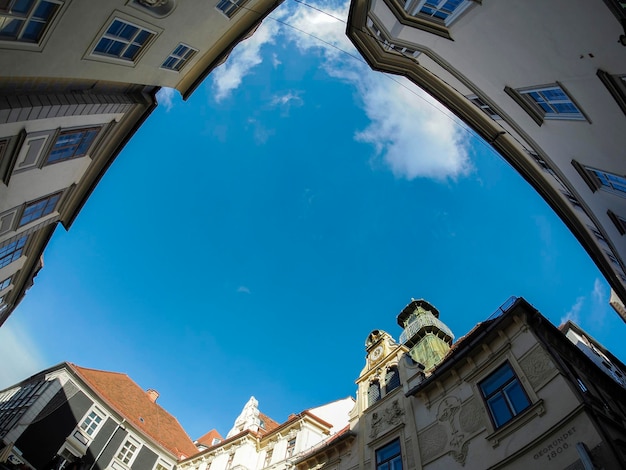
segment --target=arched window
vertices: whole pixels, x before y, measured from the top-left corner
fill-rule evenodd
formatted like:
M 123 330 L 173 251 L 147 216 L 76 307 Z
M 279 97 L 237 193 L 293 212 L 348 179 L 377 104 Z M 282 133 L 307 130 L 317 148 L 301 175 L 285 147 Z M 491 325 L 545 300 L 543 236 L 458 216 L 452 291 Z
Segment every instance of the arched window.
M 368 391 L 368 406 L 370 406 L 379 400 L 380 400 L 381 396 L 381 391 L 379 382 L 376 380 L 370 383 Z
M 392 366 L 387 369 L 385 380 L 385 394 L 389 393 L 400 386 L 400 380 L 397 366 Z

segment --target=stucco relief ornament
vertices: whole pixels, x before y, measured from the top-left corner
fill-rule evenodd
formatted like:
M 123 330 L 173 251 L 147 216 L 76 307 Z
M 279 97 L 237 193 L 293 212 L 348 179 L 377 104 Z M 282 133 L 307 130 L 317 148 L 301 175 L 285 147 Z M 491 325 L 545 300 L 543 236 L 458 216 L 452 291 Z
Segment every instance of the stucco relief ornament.
M 374 412 L 372 415 L 372 420 L 370 437 L 375 438 L 383 428 L 383 424 L 386 427 L 399 424 L 403 421 L 404 410 L 400 406 L 398 400 L 394 400 L 390 406 L 380 412 Z
M 461 433 L 456 424 L 458 414 L 461 408 L 461 401 L 456 397 L 452 396 L 448 396 L 440 403 L 438 413 L 438 420 L 443 423 L 447 424 L 449 428 L 451 438 L 448 444 L 451 448 L 449 452 L 456 461 L 463 465 L 464 465 L 466 459 L 469 442 L 465 439 L 465 435 Z
M 137 2 L 144 6 L 152 8 L 154 8 L 162 6 L 168 3 L 169 0 L 137 0 Z

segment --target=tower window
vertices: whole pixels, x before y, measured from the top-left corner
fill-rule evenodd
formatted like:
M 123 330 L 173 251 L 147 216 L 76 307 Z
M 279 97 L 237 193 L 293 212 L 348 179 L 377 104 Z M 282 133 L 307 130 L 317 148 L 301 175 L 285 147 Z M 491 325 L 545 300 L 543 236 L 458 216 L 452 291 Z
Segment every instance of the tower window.
M 385 394 L 389 393 L 400 386 L 400 381 L 398 369 L 396 366 L 392 366 L 387 369 L 385 380 Z
M 368 406 L 370 406 L 381 399 L 381 391 L 379 382 L 376 380 L 370 383 L 368 391 Z

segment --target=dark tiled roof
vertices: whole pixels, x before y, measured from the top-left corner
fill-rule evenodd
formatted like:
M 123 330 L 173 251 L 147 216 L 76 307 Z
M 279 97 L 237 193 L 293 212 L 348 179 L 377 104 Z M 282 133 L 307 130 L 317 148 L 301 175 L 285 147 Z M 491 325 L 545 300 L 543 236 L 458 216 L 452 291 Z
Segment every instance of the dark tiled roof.
M 152 401 L 147 393 L 125 374 L 85 368 L 68 363 L 75 373 L 87 383 L 104 401 L 135 427 L 143 432 L 178 458 L 191 456 L 199 451 L 176 419 L 159 405 Z

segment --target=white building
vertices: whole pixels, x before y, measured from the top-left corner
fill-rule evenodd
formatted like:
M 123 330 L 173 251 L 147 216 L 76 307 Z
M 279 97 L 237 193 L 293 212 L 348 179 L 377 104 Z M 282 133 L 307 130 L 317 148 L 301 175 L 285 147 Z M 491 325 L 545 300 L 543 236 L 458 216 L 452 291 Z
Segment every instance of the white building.
M 373 68 L 406 76 L 455 113 L 501 154 L 539 193 L 561 218 L 590 255 L 622 301 L 626 298 L 626 42 L 624 34 L 626 7 L 616 0 L 491 1 L 457 0 L 353 0 L 346 33 Z
M 296 415 L 291 415 L 286 422 L 279 424 L 258 410 L 258 401 L 252 396 L 236 420 L 233 427 L 224 440 L 213 431 L 207 434 L 211 440 L 207 442 L 204 437 L 195 442 L 201 452 L 178 463 L 178 470 L 259 470 L 263 469 L 282 470 L 289 468 L 302 455 L 322 446 L 347 430 L 349 415 L 356 401 L 350 397 L 332 402 L 322 406 L 306 410 Z

